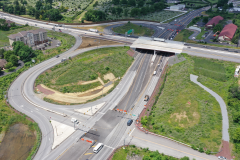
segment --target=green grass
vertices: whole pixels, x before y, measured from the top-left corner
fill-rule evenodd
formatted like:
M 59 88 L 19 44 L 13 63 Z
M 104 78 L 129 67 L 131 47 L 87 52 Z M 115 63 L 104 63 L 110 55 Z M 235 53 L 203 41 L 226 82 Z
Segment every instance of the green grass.
M 234 108 L 233 106 L 239 107 L 238 106 L 238 99 L 234 99 L 230 98 L 229 94 L 229 90 L 230 86 L 234 85 L 238 85 L 239 87 L 239 78 L 237 78 L 233 77 L 235 69 L 236 66 L 239 65 L 238 63 L 223 61 L 214 60 L 218 63 L 221 62 L 224 66 L 228 75 L 228 80 L 224 82 L 215 80 L 202 75 L 199 76 L 198 81 L 215 92 L 222 97 L 225 102 L 227 106 L 228 115 L 229 121 L 229 126 L 230 140 L 230 144 L 234 144 L 233 140 L 233 136 L 235 128 L 240 126 L 240 124 L 235 123 L 233 120 L 233 114 L 237 112 Z M 235 159 L 240 159 L 240 156 L 239 149 L 235 148 L 237 147 L 233 145 L 232 154 L 233 155 L 237 158 Z
M 93 83 L 92 83 L 84 85 L 74 85 L 63 87 L 62 92 L 65 93 L 69 93 L 70 91 L 73 92 L 84 92 L 90 89 L 95 88 L 102 85 L 101 84 L 100 82 L 95 82 Z
M 179 41 L 186 42 L 189 40 L 189 38 L 188 40 L 189 36 L 190 36 L 195 32 L 185 29 L 181 31 L 180 31 L 174 39 L 175 41 Z
M 65 62 L 55 66 L 48 71 L 40 75 L 36 80 L 36 85 L 40 84 L 44 84 L 49 87 L 59 91 L 67 90 L 67 92 L 74 92 L 85 91 L 100 85 L 99 83 L 94 83 L 86 85 L 79 85 L 79 82 L 84 81 L 96 80 L 98 76 L 102 78 L 106 74 L 111 72 L 117 77 L 122 77 L 131 64 L 134 59 L 125 53 L 129 50 L 129 47 L 115 47 L 113 48 L 104 48 L 86 52 L 77 56 L 71 60 Z
M 0 36 L 1 34 L 0 39 L 0 47 L 8 46 L 10 45 L 9 40 L 10 39 L 6 36 L 12 35 L 10 34 L 15 34 L 22 31 L 30 30 L 34 30 L 38 29 L 38 28 L 30 26 L 25 26 L 25 27 L 13 30 L 5 31 L 0 30 Z
M 187 60 L 177 64 L 168 69 L 167 78 L 164 87 L 163 92 L 158 99 L 157 103 L 153 106 L 149 116 L 142 119 L 141 123 L 151 131 L 158 134 L 164 135 L 191 145 L 195 145 L 197 147 L 202 147 L 212 151 L 217 152 L 221 143 L 222 133 L 221 134 L 222 126 L 222 117 L 220 107 L 218 103 L 214 97 L 196 84 L 190 81 L 190 73 L 196 74 L 194 71 L 194 62 L 193 57 L 185 55 Z
M 124 33 L 130 30 L 130 29 L 134 29 L 134 35 L 141 36 L 152 36 L 154 34 L 154 30 L 149 28 L 138 25 L 132 23 L 128 23 L 124 25 L 119 27 L 113 28 L 113 31 L 117 33 L 126 34 Z M 131 32 L 130 34 L 132 34 Z
M 137 156 L 139 157 L 135 159 L 137 159 L 150 160 L 150 159 L 163 160 L 178 160 L 178 158 L 173 157 L 162 154 L 164 153 L 160 153 L 157 151 L 151 151 L 147 148 L 138 148 L 134 145 L 129 145 L 131 146 L 126 146 L 125 149 L 121 148 L 116 151 L 113 156 L 112 160 L 125 160 L 129 159 L 129 158 L 134 156 L 135 157 Z M 129 156 L 128 158 L 126 157 Z M 136 158 L 132 158 L 134 159 Z
M 201 31 L 196 37 L 196 39 L 200 40 L 201 38 L 202 40 L 202 36 L 208 31 L 204 31 L 204 27 L 201 27 Z
M 226 73 L 225 68 L 223 64 L 215 63 L 215 62 L 208 59 L 199 58 L 197 57 L 193 57 L 194 63 L 194 72 L 205 76 L 216 80 L 219 81 L 227 81 L 228 79 Z

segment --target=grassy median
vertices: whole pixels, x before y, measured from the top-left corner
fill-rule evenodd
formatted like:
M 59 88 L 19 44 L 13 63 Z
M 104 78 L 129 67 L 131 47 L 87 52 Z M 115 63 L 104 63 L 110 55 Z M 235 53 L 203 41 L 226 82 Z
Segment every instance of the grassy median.
M 134 35 L 141 36 L 152 36 L 154 34 L 154 30 L 146 27 L 140 26 L 142 25 L 138 25 L 131 23 L 126 23 L 125 25 L 113 28 L 113 31 L 117 33 L 124 34 L 131 29 L 134 29 Z M 130 34 L 132 34 L 131 32 Z

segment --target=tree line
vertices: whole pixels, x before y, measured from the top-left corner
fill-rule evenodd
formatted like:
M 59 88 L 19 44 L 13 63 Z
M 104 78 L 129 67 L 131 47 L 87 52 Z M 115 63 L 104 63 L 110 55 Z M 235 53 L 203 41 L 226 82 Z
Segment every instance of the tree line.
M 5 51 L 4 49 L 0 49 L 0 57 L 1 59 L 5 59 L 8 62 L 5 67 L 7 69 L 9 69 L 15 66 L 18 66 L 18 61 L 19 59 L 23 61 L 23 62 L 27 62 L 31 60 L 33 58 L 39 55 L 40 54 L 42 54 L 42 51 L 38 50 L 35 51 L 30 47 L 26 45 L 23 42 L 19 41 L 15 41 L 17 42 L 13 42 L 12 47 L 13 45 L 13 50 L 11 50 Z
M 0 9 L 1 7 L 3 11 L 6 12 L 17 15 L 29 15 L 34 17 L 37 19 L 45 20 L 56 21 L 60 20 L 64 17 L 61 14 L 61 10 L 62 12 L 66 11 L 65 8 L 56 9 L 52 7 L 52 0 L 47 0 L 43 1 L 39 0 L 37 1 L 34 7 L 33 6 L 29 6 L 25 7 L 27 3 L 28 2 L 26 2 L 22 0 L 20 2 L 20 4 L 18 0 L 15 0 L 12 4 L 2 3 L 0 3 Z

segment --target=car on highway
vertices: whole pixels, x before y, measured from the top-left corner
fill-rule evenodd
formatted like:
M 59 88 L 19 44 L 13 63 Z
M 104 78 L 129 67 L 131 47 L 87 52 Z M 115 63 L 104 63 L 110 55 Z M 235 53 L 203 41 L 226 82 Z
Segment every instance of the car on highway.
M 127 125 L 127 126 L 131 126 L 131 125 L 133 121 L 132 119 L 128 120 Z
M 76 118 L 72 118 L 71 121 L 73 124 L 75 122 L 77 125 L 79 122 Z
M 94 154 L 95 153 L 98 153 L 103 147 L 104 146 L 103 143 L 98 143 L 93 149 Z
M 37 24 L 34 25 L 37 26 Z
M 149 99 L 149 95 L 145 95 L 144 100 L 144 101 L 148 101 Z
M 156 75 L 156 71 L 155 72 L 154 70 L 153 75 Z
M 194 40 L 197 38 L 193 37 L 191 38 Z
M 60 56 L 58 55 L 55 57 L 58 58 Z

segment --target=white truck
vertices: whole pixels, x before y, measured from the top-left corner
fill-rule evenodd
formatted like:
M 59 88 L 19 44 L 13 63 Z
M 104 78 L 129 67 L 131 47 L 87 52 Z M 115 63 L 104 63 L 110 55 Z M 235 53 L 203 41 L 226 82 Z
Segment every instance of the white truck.
M 90 32 L 93 32 L 98 33 L 98 30 L 96 29 L 89 29 Z

